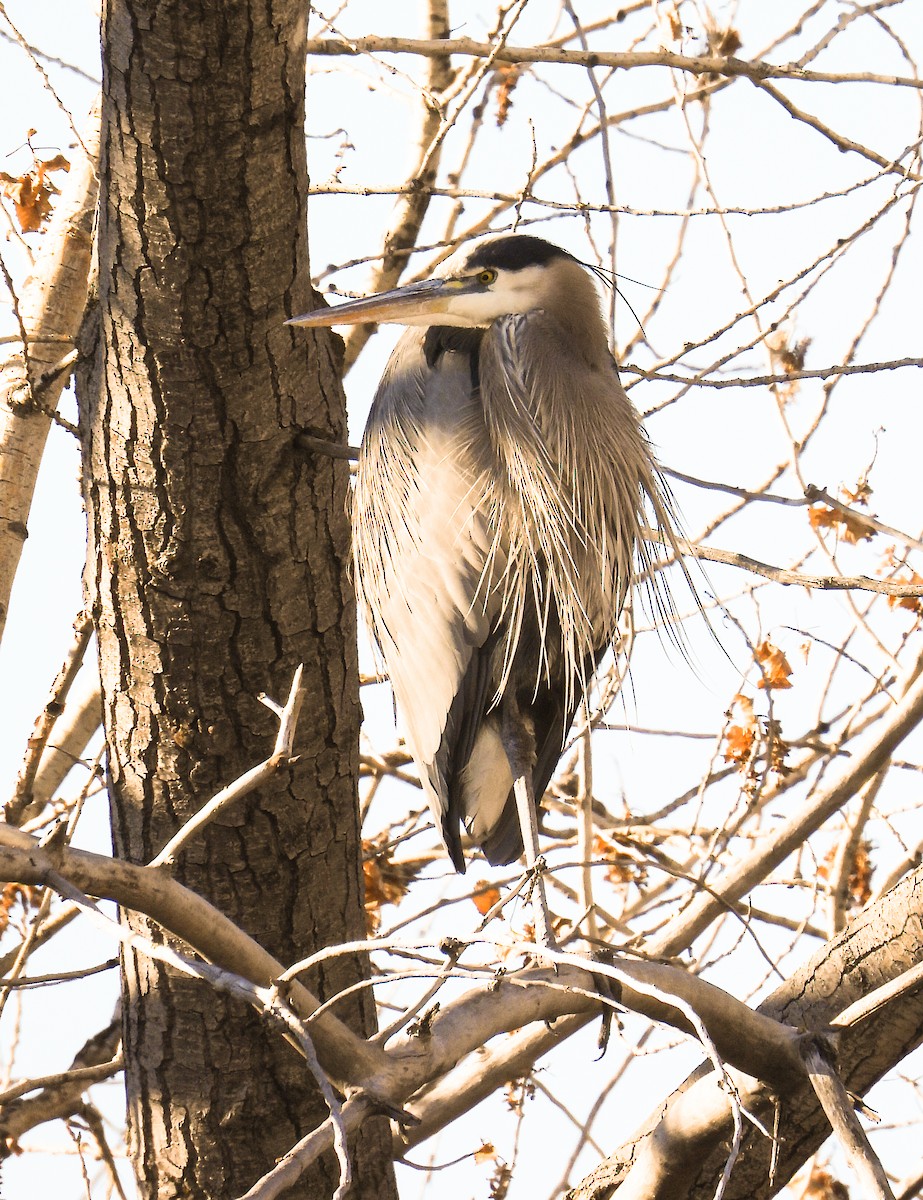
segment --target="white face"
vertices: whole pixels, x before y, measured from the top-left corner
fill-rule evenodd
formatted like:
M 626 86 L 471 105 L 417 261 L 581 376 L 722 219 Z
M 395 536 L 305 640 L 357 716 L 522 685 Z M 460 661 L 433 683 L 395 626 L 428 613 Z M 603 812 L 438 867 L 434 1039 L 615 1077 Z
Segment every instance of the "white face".
M 541 266 L 529 266 L 516 271 L 498 269 L 495 281 L 483 291 L 461 294 L 448 300 L 445 317 L 453 319 L 447 323 L 471 326 L 486 326 L 499 316 L 526 312 L 543 307 L 548 282 L 549 268 Z M 474 279 L 480 273 L 474 272 Z
M 413 304 L 367 314 L 370 320 L 412 326 L 445 325 L 463 327 L 487 327 L 496 317 L 543 308 L 550 283 L 550 268 L 536 265 L 517 270 L 486 268 L 469 268 L 465 260 L 469 255 L 459 261 L 450 260 L 436 278 L 445 281 L 445 288 L 437 295 L 422 296 L 415 312 Z M 368 306 L 374 304 L 376 296 L 367 300 L 342 306 L 328 314 L 342 319 L 348 316 L 353 322 L 359 318 L 359 305 Z M 398 289 L 393 295 L 398 298 L 405 290 Z M 474 290 L 466 291 L 468 284 L 474 285 Z
M 572 260 L 554 255 L 542 265 L 536 263 L 519 269 L 499 268 L 477 264 L 479 250 L 470 248 L 454 255 L 435 277 L 376 295 L 348 302 L 331 309 L 324 308 L 290 319 L 289 324 L 312 328 L 363 323 L 390 323 L 415 326 L 448 325 L 466 327 L 487 327 L 498 317 L 546 308 L 560 302 L 557 292 L 564 285 L 572 290 L 576 285 L 561 278 L 562 265 Z

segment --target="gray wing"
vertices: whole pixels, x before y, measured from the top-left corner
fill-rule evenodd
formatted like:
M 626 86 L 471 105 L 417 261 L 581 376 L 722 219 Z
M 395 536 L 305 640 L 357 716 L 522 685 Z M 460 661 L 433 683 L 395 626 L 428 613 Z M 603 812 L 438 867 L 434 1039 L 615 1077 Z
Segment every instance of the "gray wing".
M 522 849 L 495 695 L 511 686 L 536 733 L 535 792 L 540 798 L 554 767 L 582 691 L 614 633 L 638 545 L 644 497 L 659 501 L 649 449 L 604 345 L 593 362 L 576 354 L 565 330 L 541 311 L 497 320 L 476 349 L 455 349 L 445 337 L 443 353 L 428 357 L 424 347 L 428 335 L 414 328 L 402 337 L 385 372 L 364 437 L 354 508 L 355 543 L 361 596 L 393 682 L 396 705 L 434 817 L 456 868 L 465 869 L 459 839 L 460 819 L 493 863 L 510 862 Z
M 500 671 L 503 687 L 516 691 L 520 712 L 527 717 L 535 737 L 534 795 L 539 802 L 554 771 L 578 705 L 599 662 L 616 635 L 619 614 L 626 600 L 641 536 L 645 501 L 649 499 L 658 519 L 664 514 L 652 457 L 637 416 L 619 382 L 614 362 L 603 339 L 595 349 L 573 337 L 558 320 L 540 310 L 496 319 L 484 339 L 480 357 L 482 411 L 488 437 L 499 464 L 497 478 L 506 529 L 505 608 L 501 623 L 509 630 Z M 483 848 L 492 862 L 507 862 L 522 849 L 512 796 Z
M 440 832 L 456 868 L 464 870 L 457 822 L 468 817 L 450 797 L 449 781 L 468 758 L 491 685 L 493 603 L 485 572 L 497 550 L 491 526 L 486 436 L 468 354 L 445 352 L 429 367 L 423 352 L 424 331 L 409 329 L 393 352 L 372 408 L 364 436 L 353 511 L 354 537 L 361 599 L 391 678 L 398 714 Z

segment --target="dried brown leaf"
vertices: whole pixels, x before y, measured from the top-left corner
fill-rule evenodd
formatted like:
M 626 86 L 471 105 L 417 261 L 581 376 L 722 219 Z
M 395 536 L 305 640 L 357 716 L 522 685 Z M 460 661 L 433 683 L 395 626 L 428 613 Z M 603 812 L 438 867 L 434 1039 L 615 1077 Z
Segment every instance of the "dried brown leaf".
M 0 891 L 0 937 L 9 926 L 11 921 L 11 915 L 17 904 L 21 903 L 24 913 L 30 908 L 37 909 L 41 903 L 42 893 L 41 888 L 31 885 L 26 885 L 18 883 L 5 883 Z
M 851 908 L 862 908 L 872 896 L 871 883 L 874 866 L 871 854 L 874 845 L 863 838 L 856 848 L 847 887 Z M 837 853 L 837 846 L 831 846 L 818 868 L 818 876 L 829 882 Z
M 512 1169 L 505 1163 L 499 1162 L 490 1180 L 490 1194 L 491 1200 L 506 1200 L 512 1180 Z
M 519 64 L 511 63 L 503 63 L 497 66 L 495 73 L 499 84 L 497 95 L 497 127 L 502 127 L 507 121 L 512 104 L 512 94 L 521 76 L 521 68 Z
M 737 30 L 730 26 L 724 29 L 713 28 L 708 30 L 707 37 L 709 48 L 714 54 L 726 57 L 734 55 L 742 46 L 742 40 Z
M 858 504 L 863 506 L 867 506 L 873 490 L 866 479 L 860 479 L 853 490 L 846 487 L 841 487 L 841 494 L 845 502 L 849 504 Z
M 778 776 L 784 776 L 790 771 L 785 761 L 791 746 L 781 737 L 781 727 L 778 721 L 769 719 L 766 723 L 766 733 L 768 749 L 769 768 Z
M 809 522 L 814 530 L 833 529 L 843 541 L 850 544 L 855 544 L 863 540 L 870 540 L 876 536 L 876 531 L 859 515 L 822 505 L 815 505 L 808 509 Z
M 802 1195 L 802 1200 L 849 1200 L 849 1192 L 846 1186 L 827 1171 L 820 1169 L 814 1169 L 806 1188 Z
M 499 889 L 491 885 L 486 880 L 479 880 L 475 886 L 475 893 L 472 897 L 473 902 L 479 913 L 483 916 L 496 904 L 501 900 L 501 894 Z
M 738 693 L 733 699 L 728 712 L 729 717 L 733 714 L 737 719 L 728 728 L 725 735 L 724 761 L 736 763 L 740 768 L 746 768 L 751 759 L 758 731 L 758 725 L 752 701 L 742 693 Z
M 728 728 L 725 737 L 724 761 L 733 762 L 739 766 L 745 766 L 750 760 L 756 736 L 756 726 L 746 727 L 735 724 Z
M 923 598 L 916 596 L 892 596 L 887 597 L 887 603 L 890 608 L 911 611 L 916 617 L 923 616 Z M 895 582 L 915 584 L 923 584 L 923 579 L 917 572 L 903 573 Z
M 70 162 L 60 154 L 49 160 L 35 160 L 31 171 L 18 176 L 13 176 L 0 171 L 0 192 L 12 201 L 17 220 L 23 233 L 38 232 L 51 216 L 52 210 L 51 197 L 59 193 L 58 189 L 48 177 L 51 172 L 70 170 Z
M 777 349 L 776 353 L 780 367 L 787 373 L 796 373 L 802 371 L 805 367 L 807 351 L 810 347 L 812 339 L 804 338 L 792 344 L 785 343 Z
M 594 859 L 608 864 L 605 874 L 607 881 L 616 886 L 622 886 L 629 883 L 642 883 L 647 875 L 644 863 L 637 858 L 621 849 L 613 842 L 597 834 L 592 848 Z
M 790 681 L 792 669 L 784 653 L 768 640 L 764 640 L 756 649 L 755 656 L 762 669 L 762 676 L 759 682 L 759 688 L 767 690 L 780 690 L 793 687 Z
M 515 1113 L 521 1113 L 526 1101 L 534 1098 L 535 1092 L 535 1085 L 529 1077 L 522 1077 L 508 1082 L 506 1086 L 505 1098 L 508 1108 Z
M 863 838 L 857 847 L 849 881 L 849 889 L 855 908 L 863 907 L 872 897 L 871 880 L 874 869 L 874 865 L 871 854 L 872 844 Z
M 399 904 L 407 892 L 410 884 L 418 874 L 419 866 L 405 862 L 395 862 L 390 855 L 390 849 L 386 844 L 381 848 L 376 848 L 376 843 L 363 840 L 363 874 L 365 889 L 364 905 L 366 913 L 366 923 L 369 934 L 375 933 L 380 925 L 381 909 L 384 904 Z

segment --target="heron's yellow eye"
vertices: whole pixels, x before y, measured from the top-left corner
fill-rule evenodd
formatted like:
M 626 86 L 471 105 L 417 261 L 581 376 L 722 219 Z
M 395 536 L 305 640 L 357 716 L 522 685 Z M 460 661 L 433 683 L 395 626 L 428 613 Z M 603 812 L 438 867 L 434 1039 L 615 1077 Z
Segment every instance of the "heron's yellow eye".
M 488 286 L 496 280 L 497 276 L 497 271 L 492 269 L 486 269 L 478 273 L 477 277 L 477 281 L 484 286 Z

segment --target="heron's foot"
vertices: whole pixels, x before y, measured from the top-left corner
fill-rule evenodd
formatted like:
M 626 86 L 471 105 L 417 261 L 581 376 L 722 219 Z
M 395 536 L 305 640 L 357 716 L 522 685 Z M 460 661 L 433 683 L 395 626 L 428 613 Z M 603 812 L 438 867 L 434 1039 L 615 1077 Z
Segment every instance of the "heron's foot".
M 537 944 L 550 950 L 558 949 L 554 935 L 550 911 L 548 907 L 544 878 L 546 863 L 544 857 L 540 855 L 528 869 L 526 875 L 527 885 L 525 895 L 526 900 L 532 905 L 534 914 L 535 940 Z
M 548 867 L 544 855 L 539 855 L 534 862 L 527 868 L 524 881 L 525 885 L 525 898 L 527 902 L 532 902 L 533 895 L 537 887 L 542 887 L 541 878 Z
M 603 1003 L 600 1028 L 597 1041 L 598 1057 L 597 1061 L 605 1055 L 609 1043 L 613 1019 L 617 1026 L 621 1030 L 621 1023 L 618 1018 L 617 1004 L 622 990 L 610 976 L 599 972 L 594 972 L 592 977 L 598 993 Z M 606 964 L 610 963 L 614 956 L 612 950 L 601 949 L 593 952 L 592 957 L 595 961 Z

